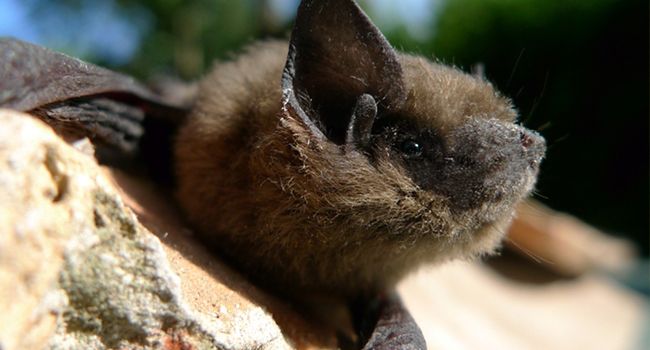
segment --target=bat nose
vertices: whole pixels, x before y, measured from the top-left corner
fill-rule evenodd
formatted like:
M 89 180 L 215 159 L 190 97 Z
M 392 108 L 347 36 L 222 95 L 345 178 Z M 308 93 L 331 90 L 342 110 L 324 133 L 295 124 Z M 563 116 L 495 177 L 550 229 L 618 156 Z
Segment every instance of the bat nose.
M 519 141 L 525 153 L 531 167 L 538 167 L 545 153 L 546 147 L 545 139 L 541 135 L 536 132 L 527 129 L 521 128 L 519 132 Z
M 528 148 L 534 144 L 535 142 L 534 138 L 532 137 L 531 137 L 530 133 L 529 133 L 525 131 L 521 131 L 520 134 L 520 141 L 522 145 L 524 148 Z

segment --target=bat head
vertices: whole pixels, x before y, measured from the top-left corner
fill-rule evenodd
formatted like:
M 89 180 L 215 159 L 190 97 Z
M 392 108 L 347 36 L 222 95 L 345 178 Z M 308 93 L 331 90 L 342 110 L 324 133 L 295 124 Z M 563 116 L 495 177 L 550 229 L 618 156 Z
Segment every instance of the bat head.
M 396 260 L 409 261 L 422 258 L 431 260 L 473 256 L 490 251 L 497 245 L 513 214 L 514 206 L 532 191 L 545 150 L 545 142 L 541 136 L 515 123 L 516 113 L 509 100 L 501 96 L 486 80 L 425 59 L 396 52 L 356 4 L 348 0 L 303 1 L 299 9 L 282 80 L 283 94 L 282 121 L 294 136 L 288 141 L 298 158 L 298 165 L 291 174 L 290 193 L 301 201 L 311 218 L 331 224 L 337 222 L 339 232 L 346 232 L 346 245 L 366 239 L 397 243 L 406 256 Z M 378 260 L 387 250 L 379 249 Z M 276 175 L 288 172 L 277 169 Z

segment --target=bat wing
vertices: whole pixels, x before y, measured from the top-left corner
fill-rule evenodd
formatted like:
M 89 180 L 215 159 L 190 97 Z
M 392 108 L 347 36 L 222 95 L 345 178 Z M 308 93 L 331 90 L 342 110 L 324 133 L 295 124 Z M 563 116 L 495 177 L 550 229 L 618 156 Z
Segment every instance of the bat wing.
M 188 106 L 170 103 L 130 77 L 82 61 L 33 44 L 10 38 L 0 38 L 0 107 L 23 111 L 39 116 L 58 130 L 65 133 L 85 136 L 129 154 L 138 152 L 146 130 L 155 134 L 179 124 L 189 110 Z
M 388 350 L 392 349 L 413 350 L 425 350 L 427 349 L 423 334 L 417 324 L 403 304 L 399 296 L 395 292 L 390 294 L 376 297 L 370 300 L 361 300 L 351 305 L 351 309 L 356 317 L 361 317 L 355 321 L 363 343 L 362 350 Z

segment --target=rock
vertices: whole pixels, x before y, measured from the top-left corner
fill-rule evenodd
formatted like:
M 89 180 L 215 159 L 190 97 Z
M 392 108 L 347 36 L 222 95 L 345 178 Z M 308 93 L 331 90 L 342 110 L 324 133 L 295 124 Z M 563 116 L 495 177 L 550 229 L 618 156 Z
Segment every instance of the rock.
M 195 242 L 176 214 L 171 199 L 142 181 L 98 166 L 93 157 L 72 147 L 59 138 L 48 126 L 28 115 L 0 109 L 0 203 L 0 227 L 4 228 L 0 238 L 0 310 L 0 350 L 23 349 L 254 349 L 328 348 L 336 345 L 334 336 L 302 317 L 283 302 L 257 289 Z

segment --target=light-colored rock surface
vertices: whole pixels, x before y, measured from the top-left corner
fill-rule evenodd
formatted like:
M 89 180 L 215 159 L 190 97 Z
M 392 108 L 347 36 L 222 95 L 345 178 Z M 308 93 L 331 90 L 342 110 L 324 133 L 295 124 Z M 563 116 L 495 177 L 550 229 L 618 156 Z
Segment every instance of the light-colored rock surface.
M 212 258 L 199 246 L 179 234 L 181 226 L 170 227 L 168 222 L 157 223 L 143 205 L 132 198 L 127 199 L 148 224 L 164 237 L 165 245 L 140 224 L 135 214 L 127 208 L 111 180 L 110 173 L 98 167 L 93 158 L 65 144 L 44 124 L 24 114 L 0 110 L 0 254 L 0 349 L 49 349 L 289 349 L 291 344 L 301 348 L 319 348 L 323 338 L 313 335 L 309 324 L 280 302 L 268 297 Z M 165 199 L 153 197 L 163 205 Z M 129 182 L 122 175 L 120 183 Z
M 32 122 L 18 122 L 17 118 L 27 118 L 2 111 L 0 115 L 0 193 L 0 308 L 0 342 L 2 349 L 17 349 L 40 348 L 46 343 L 56 327 L 56 314 L 62 311 L 65 303 L 64 297 L 54 286 L 58 283 L 59 272 L 63 264 L 63 253 L 72 228 L 82 228 L 81 220 L 77 214 L 77 203 L 70 203 L 66 193 L 69 183 L 67 177 L 62 176 L 62 171 L 73 173 L 80 170 L 80 164 L 67 164 L 68 169 L 62 170 L 62 163 L 56 161 L 58 148 L 50 145 L 57 144 L 57 137 L 43 126 Z M 38 152 L 30 146 L 38 143 Z M 39 140 L 33 139 L 38 134 Z

